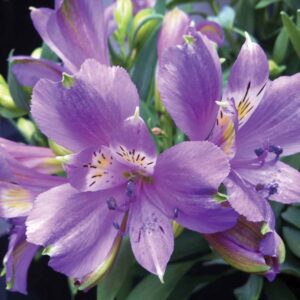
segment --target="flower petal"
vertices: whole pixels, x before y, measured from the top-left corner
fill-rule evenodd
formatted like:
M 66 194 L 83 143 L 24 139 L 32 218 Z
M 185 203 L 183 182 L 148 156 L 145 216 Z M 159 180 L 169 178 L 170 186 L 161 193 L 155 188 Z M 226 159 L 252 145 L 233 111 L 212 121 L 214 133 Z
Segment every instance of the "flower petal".
M 94 60 L 86 60 L 81 69 L 74 77 L 72 86 L 68 88 L 63 86 L 63 83 L 54 83 L 47 80 L 41 80 L 35 87 L 33 91 L 32 102 L 32 114 L 42 131 L 49 137 L 59 144 L 73 151 L 79 151 L 94 146 L 107 145 L 112 133 L 120 124 L 125 119 L 133 114 L 138 103 L 138 95 L 135 87 L 131 81 L 127 72 L 123 69 L 119 67 L 108 67 L 100 64 Z
M 246 41 L 242 47 L 237 59 L 232 68 L 230 74 L 228 81 L 228 85 L 224 96 L 225 100 L 234 99 L 238 111 L 239 123 L 240 128 L 245 124 L 260 102 L 264 94 L 268 82 L 269 70 L 267 57 L 261 47 L 247 38 Z
M 151 203 L 147 197 L 143 194 L 141 194 L 139 199 L 132 204 L 129 222 L 129 232 L 132 249 L 137 261 L 146 269 L 150 272 L 159 276 L 162 282 L 165 271 L 166 267 L 174 248 L 174 237 L 172 224 L 170 219 L 154 206 Z
M 112 137 L 110 145 L 113 154 L 118 161 L 127 166 L 130 167 L 132 172 L 138 171 L 138 172 L 147 174 L 149 175 L 153 173 L 153 169 L 155 165 L 156 159 L 156 146 L 147 126 L 141 117 L 137 116 L 134 116 L 127 119 L 114 133 Z
M 40 195 L 35 202 L 34 206 L 26 222 L 27 228 L 27 237 L 28 241 L 40 245 L 47 246 L 46 254 L 51 255 L 50 266 L 56 270 L 62 272 L 71 277 L 81 278 L 98 268 L 105 260 L 109 254 L 115 240 L 120 233 L 113 225 L 114 222 L 121 224 L 123 219 L 124 214 L 117 211 L 108 209 L 106 201 L 109 197 L 113 197 L 121 201 L 125 196 L 124 188 L 98 192 L 93 192 L 79 193 L 68 184 L 54 188 Z
M 12 222 L 14 226 L 9 239 L 9 243 L 8 250 L 4 258 L 4 264 L 6 271 L 6 282 L 9 290 L 27 294 L 27 273 L 31 262 L 39 247 L 39 246 L 26 242 L 24 219 L 16 219 Z
M 157 47 L 159 60 L 161 58 L 164 50 L 172 46 L 180 45 L 184 43 L 183 35 L 187 33 L 188 25 L 189 27 L 190 20 L 188 16 L 185 12 L 178 8 L 175 8 L 167 13 L 166 13 L 159 35 Z
M 276 188 L 276 192 L 274 189 L 274 194 L 270 195 L 270 199 L 276 201 L 287 204 L 296 203 L 300 203 L 300 188 L 299 184 L 300 180 L 300 173 L 295 169 L 279 161 L 274 164 L 262 166 L 256 169 L 252 169 L 242 168 L 238 170 L 239 174 L 240 174 L 249 182 L 254 186 L 259 185 L 263 187 L 268 188 L 271 184 Z
M 249 221 L 253 222 L 257 222 L 265 220 L 268 213 L 268 204 L 267 200 L 262 197 L 256 191 L 254 187 L 242 179 L 240 175 L 236 172 L 232 171 L 229 176 L 224 182 L 226 187 L 228 196 L 228 200 L 231 206 L 240 214 L 245 217 Z
M 212 41 L 216 43 L 216 44 L 220 46 L 223 44 L 224 40 L 224 33 L 220 25 L 217 23 L 213 21 L 210 21 L 206 20 L 201 22 L 196 26 L 197 31 L 199 31 Z
M 102 1 L 94 0 L 64 0 L 56 11 L 45 9 L 32 10 L 32 16 L 35 26 L 43 39 L 49 46 L 63 61 L 71 72 L 77 71 L 85 59 L 92 58 L 103 64 L 109 65 L 108 46 L 106 28 L 104 20 Z
M 64 72 L 64 68 L 57 63 L 42 59 L 38 59 L 30 57 L 22 56 L 15 56 L 10 59 L 13 64 L 13 72 L 16 77 L 21 84 L 25 86 L 33 87 L 39 80 L 43 78 L 48 79 L 54 81 L 60 81 L 62 78 L 62 73 Z
M 223 206 L 215 201 L 213 197 L 221 183 L 228 174 L 229 168 L 228 160 L 223 151 L 211 143 L 207 142 L 183 142 L 165 151 L 158 159 L 154 174 L 154 180 L 152 184 L 146 191 L 153 204 L 164 209 L 165 214 L 187 228 L 203 233 L 210 233 L 224 230 L 233 227 L 237 219 L 237 214 L 230 208 Z
M 254 150 L 265 145 L 272 145 L 281 146 L 283 149 L 284 155 L 289 155 L 300 152 L 300 142 L 299 138 L 300 126 L 300 73 L 289 77 L 281 77 L 273 81 L 268 88 L 261 103 L 247 123 L 238 133 L 237 142 L 238 151 L 237 156 L 246 158 L 255 157 Z
M 207 138 L 212 129 L 215 122 L 218 111 L 218 107 L 215 101 L 221 99 L 221 75 L 220 64 L 217 65 L 215 58 L 212 54 L 210 47 L 199 34 L 194 34 L 194 42 L 178 47 L 173 47 L 166 50 L 161 61 L 158 76 L 158 84 L 160 93 L 165 106 L 179 128 L 193 140 L 202 140 Z
M 94 191 L 108 189 L 125 183 L 128 179 L 123 175 L 128 169 L 114 158 L 113 153 L 108 147 L 104 146 L 100 148 L 89 148 L 77 154 L 70 156 L 67 165 L 68 178 L 69 178 L 71 185 L 80 191 Z

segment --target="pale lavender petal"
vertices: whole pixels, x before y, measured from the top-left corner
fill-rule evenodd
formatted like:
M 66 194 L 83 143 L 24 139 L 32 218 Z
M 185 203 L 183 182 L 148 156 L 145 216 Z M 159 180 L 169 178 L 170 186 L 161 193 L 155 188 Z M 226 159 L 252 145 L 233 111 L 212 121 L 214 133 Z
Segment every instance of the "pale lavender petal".
M 240 168 L 238 171 L 244 178 L 254 186 L 260 186 L 260 193 L 265 196 L 270 198 L 272 200 L 288 204 L 293 203 L 300 203 L 300 173 L 295 169 L 279 161 L 273 164 L 266 164 L 260 167 L 254 168 Z
M 178 8 L 174 8 L 174 9 L 170 11 L 165 15 L 163 23 L 159 34 L 157 47 L 159 60 L 161 60 L 164 50 L 172 46 L 181 45 L 185 42 L 183 37 L 187 32 L 188 27 L 190 22 L 190 20 L 187 14 Z
M 265 92 L 267 83 L 268 83 L 269 69 L 267 57 L 261 47 L 247 38 L 241 49 L 237 59 L 232 67 L 228 81 L 228 86 L 224 93 L 224 100 L 234 99 L 238 111 L 239 121 L 239 127 L 241 128 L 247 121 L 259 104 Z
M 148 271 L 157 275 L 162 279 L 166 269 L 167 264 L 173 251 L 174 245 L 174 239 L 172 223 L 170 219 L 154 206 L 144 194 L 141 194 L 138 200 L 132 204 L 129 220 L 129 232 L 132 249 L 137 261 Z
M 26 167 L 34 169 L 40 173 L 49 174 L 53 174 L 62 171 L 61 165 L 56 159 L 54 154 L 49 148 L 43 147 L 32 146 L 20 143 L 17 143 L 0 137 L 0 147 L 5 150 L 5 151 L 22 165 Z
M 123 164 L 129 167 L 132 172 L 138 171 L 138 172 L 150 175 L 153 173 L 153 168 L 155 164 L 156 160 L 156 146 L 147 126 L 141 117 L 137 116 L 134 116 L 127 119 L 114 133 L 111 140 L 110 145 L 113 154 L 118 161 Z
M 300 73 L 289 77 L 281 77 L 273 81 L 268 88 L 261 103 L 257 108 L 255 112 L 238 134 L 237 143 L 238 148 L 237 157 L 245 157 L 243 158 L 255 157 L 254 150 L 263 147 L 270 145 L 279 146 L 283 148 L 283 154 L 288 155 L 300 152 L 300 142 L 299 138 L 300 126 Z
M 224 183 L 226 187 L 228 196 L 228 200 L 231 206 L 241 215 L 245 217 L 249 221 L 253 222 L 257 222 L 265 220 L 268 213 L 268 204 L 267 200 L 258 193 L 255 189 L 255 187 L 248 183 L 236 172 L 232 171 L 229 176 L 229 177 L 225 179 Z
M 103 146 L 96 148 L 88 148 L 77 154 L 71 156 L 67 164 L 68 179 L 69 179 L 72 186 L 81 191 L 95 191 L 107 189 L 123 184 L 129 180 L 123 174 L 129 169 L 118 161 L 114 156 L 114 153 L 107 147 Z
M 196 29 L 212 41 L 216 43 L 216 44 L 220 46 L 223 44 L 224 40 L 224 33 L 221 27 L 218 23 L 211 21 L 209 21 L 205 20 L 196 25 Z
M 110 210 L 106 201 L 112 197 L 121 202 L 126 198 L 124 187 L 116 189 L 98 192 L 92 192 L 80 193 L 68 184 L 66 184 L 52 189 L 40 195 L 35 202 L 34 206 L 26 222 L 27 228 L 27 238 L 30 242 L 47 247 L 45 253 L 51 256 L 50 262 L 50 266 L 56 270 L 74 278 L 81 278 L 97 269 L 105 260 L 109 254 L 115 240 L 120 233 L 114 224 L 121 224 L 123 220 L 124 214 L 116 210 Z
M 41 80 L 35 87 L 33 91 L 32 102 L 32 114 L 42 131 L 49 137 L 59 144 L 73 151 L 79 151 L 88 147 L 104 145 L 108 144 L 112 133 L 125 119 L 133 114 L 139 101 L 137 92 L 127 72 L 123 69 L 119 67 L 108 67 L 100 64 L 94 60 L 86 60 L 81 69 L 74 77 L 74 83 L 70 88 L 64 87 L 62 83 L 55 83 L 45 80 Z
M 153 184 L 146 189 L 149 199 L 158 207 L 164 210 L 165 214 L 187 228 L 203 233 L 210 233 L 225 230 L 234 226 L 237 219 L 237 214 L 230 208 L 228 208 L 216 202 L 213 197 L 217 192 L 219 186 L 229 173 L 229 166 L 227 156 L 217 147 L 211 143 L 207 142 L 183 142 L 163 152 L 157 160 L 157 164 L 155 168 Z
M 77 71 L 85 59 L 92 58 L 103 64 L 109 65 L 107 33 L 104 18 L 104 11 L 101 0 L 64 0 L 58 10 L 50 16 L 46 26 L 47 35 L 56 48 L 63 54 L 63 57 L 60 56 L 66 64 L 69 69 L 73 72 Z
M 56 63 L 46 60 L 23 56 L 15 56 L 10 59 L 13 64 L 13 72 L 17 79 L 21 84 L 25 86 L 32 87 L 42 78 L 48 79 L 54 81 L 60 81 L 62 78 L 62 72 L 65 71 L 63 67 Z
M 167 110 L 170 114 L 179 128 L 193 140 L 202 140 L 207 138 L 213 127 L 218 113 L 218 107 L 215 101 L 221 99 L 221 78 L 220 63 L 217 68 L 215 57 L 211 54 L 212 49 L 209 49 L 200 34 L 194 35 L 194 42 L 180 46 L 170 48 L 165 51 L 160 66 L 158 76 L 158 87 L 164 104 Z
M 6 281 L 7 285 L 11 291 L 16 291 L 27 295 L 27 275 L 30 264 L 36 253 L 39 247 L 39 246 L 31 244 L 26 241 L 24 219 L 15 219 L 13 222 L 13 228 L 9 240 L 8 250 L 5 256 L 3 261 L 6 271 Z

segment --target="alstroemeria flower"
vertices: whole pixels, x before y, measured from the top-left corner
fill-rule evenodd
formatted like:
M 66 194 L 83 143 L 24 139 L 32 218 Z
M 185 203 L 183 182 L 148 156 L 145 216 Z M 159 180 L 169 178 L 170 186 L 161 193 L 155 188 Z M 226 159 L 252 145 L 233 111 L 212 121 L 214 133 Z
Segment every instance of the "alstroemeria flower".
M 78 71 L 85 59 L 90 58 L 95 59 L 101 63 L 109 65 L 108 40 L 108 32 L 109 21 L 104 17 L 105 12 L 101 0 L 63 0 L 55 2 L 55 9 L 44 8 L 32 9 L 31 16 L 34 25 L 43 40 L 55 53 L 61 59 L 62 64 L 43 59 L 38 59 L 28 56 L 16 56 L 11 59 L 14 64 L 13 71 L 20 83 L 26 86 L 33 87 L 39 79 L 44 78 L 50 79 L 56 81 L 60 81 L 62 76 L 62 72 L 72 73 Z
M 159 35 L 157 47 L 158 51 L 158 55 L 159 61 L 161 61 L 164 50 L 170 47 L 184 44 L 184 36 L 188 34 L 190 26 L 192 25 L 196 31 L 200 32 L 212 41 L 220 45 L 224 42 L 224 34 L 222 29 L 218 23 L 211 21 L 205 21 L 199 22 L 196 26 L 191 19 L 185 12 L 178 8 L 175 8 L 167 13 L 166 13 Z
M 194 43 L 172 48 L 166 51 L 159 74 L 159 88 L 164 104 L 178 126 L 193 140 L 201 140 L 208 139 L 222 147 L 231 159 L 231 173 L 225 182 L 231 206 L 250 221 L 256 222 L 263 221 L 267 205 L 265 199 L 270 199 L 284 203 L 295 203 L 300 202 L 300 188 L 297 184 L 300 180 L 300 175 L 298 171 L 279 161 L 280 154 L 290 155 L 300 151 L 300 74 L 287 77 L 282 77 L 270 82 L 268 78 L 268 62 L 266 56 L 259 45 L 247 39 L 230 73 L 227 88 L 221 96 L 221 68 L 216 55 L 203 41 L 199 34 L 194 39 Z M 224 108 L 220 110 L 215 101 L 222 101 L 218 104 Z
M 70 183 L 52 189 L 38 196 L 27 222 L 27 237 L 30 242 L 47 247 L 47 253 L 51 256 L 50 265 L 56 270 L 76 279 L 81 283 L 103 264 L 108 257 L 115 242 L 121 235 L 128 232 L 134 254 L 138 262 L 149 271 L 162 277 L 173 249 L 173 236 L 172 221 L 175 220 L 183 226 L 200 232 L 211 233 L 231 228 L 236 222 L 237 216 L 231 208 L 224 207 L 213 199 L 219 185 L 228 174 L 229 169 L 227 157 L 219 148 L 209 142 L 187 142 L 174 146 L 158 156 L 155 145 L 143 120 L 135 112 L 139 102 L 137 91 L 125 70 L 118 67 L 108 67 L 100 64 L 93 60 L 87 60 L 79 72 L 74 75 L 72 86 L 65 87 L 63 82 L 57 83 L 42 79 L 34 88 L 32 102 L 32 113 L 40 128 L 47 136 L 75 153 L 69 156 L 66 168 Z
M 26 294 L 27 278 L 27 272 L 31 261 L 39 247 L 26 241 L 25 232 L 25 220 L 32 207 L 34 199 L 41 193 L 52 187 L 63 184 L 65 179 L 40 173 L 36 170 L 48 171 L 52 173 L 55 169 L 42 166 L 41 162 L 43 162 L 46 156 L 53 156 L 50 150 L 45 148 L 39 147 L 27 146 L 1 139 L 0 144 L 0 217 L 6 220 L 11 224 L 9 243 L 8 250 L 4 259 L 4 265 L 6 276 L 7 287 L 11 290 L 20 292 Z
M 224 259 L 228 263 L 239 270 L 250 273 L 260 274 L 266 276 L 270 281 L 274 280 L 279 271 L 280 264 L 284 262 L 285 256 L 285 247 L 282 240 L 278 234 L 270 229 L 275 224 L 273 213 L 270 207 L 270 220 L 267 220 L 269 224 L 260 222 L 255 223 L 247 221 L 244 217 L 240 217 L 236 226 L 226 231 L 204 236 L 210 244 Z

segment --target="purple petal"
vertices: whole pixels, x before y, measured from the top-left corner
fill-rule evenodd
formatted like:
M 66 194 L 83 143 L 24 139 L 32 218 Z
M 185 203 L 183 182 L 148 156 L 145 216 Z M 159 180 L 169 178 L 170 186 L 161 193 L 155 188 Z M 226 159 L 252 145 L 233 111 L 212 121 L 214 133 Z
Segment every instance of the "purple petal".
M 272 82 L 268 88 L 261 103 L 247 123 L 239 132 L 237 141 L 238 149 L 237 156 L 247 158 L 255 156 L 254 150 L 265 145 L 272 145 L 281 146 L 283 149 L 284 155 L 289 155 L 300 152 L 300 143 L 299 139 L 300 125 L 300 74 L 289 77 L 281 77 Z
M 165 51 L 160 66 L 158 76 L 158 84 L 160 93 L 165 106 L 179 128 L 188 135 L 191 140 L 202 140 L 207 138 L 212 129 L 216 119 L 218 111 L 218 107 L 214 101 L 221 99 L 221 78 L 220 63 L 217 68 L 215 57 L 211 54 L 212 49 L 208 48 L 204 39 L 198 34 L 194 36 L 194 42 L 189 44 L 184 44 L 183 46 L 170 48 Z
M 223 44 L 224 40 L 224 33 L 221 27 L 218 23 L 211 21 L 206 21 L 208 20 L 200 22 L 197 26 L 196 29 L 203 34 L 209 39 L 214 42 L 218 45 L 220 46 Z
M 55 159 L 55 155 L 49 148 L 43 147 L 30 146 L 25 144 L 19 143 L 14 142 L 0 137 L 0 147 L 5 150 L 5 151 L 22 165 L 28 168 L 34 169 L 40 173 L 47 174 L 53 174 L 62 171 L 60 163 Z
M 221 183 L 228 174 L 229 170 L 228 160 L 223 151 L 211 143 L 207 142 L 184 142 L 165 151 L 158 159 L 154 175 L 154 180 L 153 185 L 147 187 L 148 196 L 154 204 L 164 210 L 167 215 L 185 227 L 204 233 L 210 233 L 225 230 L 234 226 L 237 219 L 237 214 L 230 208 L 224 207 L 213 199 L 213 197 Z
M 238 170 L 239 174 L 240 174 L 249 182 L 254 186 L 261 185 L 263 193 L 263 187 L 268 190 L 274 186 L 274 193 L 268 197 L 272 200 L 277 201 L 285 204 L 298 203 L 300 202 L 300 188 L 299 184 L 300 180 L 300 173 L 295 169 L 281 162 L 277 162 L 274 164 L 267 164 L 263 166 L 259 167 L 255 169 L 242 168 Z
M 237 59 L 232 68 L 228 81 L 228 85 L 224 96 L 225 100 L 233 98 L 237 107 L 239 119 L 239 126 L 241 127 L 245 124 L 260 102 L 266 89 L 266 85 L 268 82 L 269 70 L 267 57 L 262 49 L 258 44 L 251 42 L 250 38 L 247 38 L 246 41 L 242 47 Z
M 58 64 L 53 62 L 42 59 L 38 59 L 30 57 L 22 56 L 15 56 L 10 59 L 13 64 L 13 72 L 20 83 L 25 86 L 33 87 L 39 80 L 43 78 L 48 79 L 54 81 L 60 81 L 62 78 L 62 72 L 64 72 L 64 68 Z
M 34 245 L 26 241 L 25 232 L 25 225 L 23 219 L 14 219 L 13 229 L 9 239 L 9 243 L 8 250 L 4 258 L 4 264 L 6 271 L 6 280 L 9 290 L 27 294 L 27 275 L 30 264 L 33 258 L 37 251 L 39 246 Z
M 245 217 L 249 221 L 253 222 L 257 222 L 265 220 L 268 213 L 268 202 L 256 191 L 254 187 L 242 179 L 242 177 L 236 172 L 234 171 L 230 173 L 230 175 L 224 182 L 226 187 L 230 205 L 241 215 Z
M 133 114 L 138 103 L 138 95 L 135 87 L 131 81 L 127 72 L 121 68 L 117 67 L 108 67 L 100 64 L 94 60 L 87 60 L 82 66 L 81 70 L 74 76 L 74 83 L 72 87 L 64 87 L 62 83 L 55 83 L 45 80 L 41 80 L 35 87 L 33 91 L 32 102 L 32 114 L 42 131 L 49 137 L 59 144 L 73 151 L 79 151 L 89 147 L 104 145 L 108 144 L 112 133 L 121 123 L 125 119 Z
M 150 175 L 153 173 L 153 167 L 155 166 L 156 158 L 156 147 L 152 137 L 151 136 L 148 128 L 143 119 L 137 116 L 129 117 L 118 130 L 117 129 L 112 137 L 110 145 L 116 159 L 130 168 L 132 172 L 136 171 Z
M 189 27 L 190 20 L 187 14 L 178 8 L 174 8 L 174 9 L 170 11 L 165 15 L 164 19 L 159 35 L 157 47 L 158 49 L 158 56 L 160 61 L 164 50 L 172 46 L 178 45 L 182 45 L 184 42 L 183 36 L 187 33 L 188 25 Z
M 128 179 L 123 175 L 128 169 L 114 158 L 113 152 L 107 147 L 104 146 L 100 148 L 89 148 L 83 151 L 78 154 L 72 155 L 70 160 L 67 165 L 68 177 L 72 186 L 81 191 L 94 191 L 106 189 L 114 187 L 125 183 Z
M 40 245 L 47 246 L 46 254 L 51 255 L 50 264 L 54 269 L 71 277 L 81 278 L 97 269 L 105 260 L 109 254 L 115 240 L 120 233 L 112 224 L 122 224 L 124 214 L 114 210 L 109 210 L 106 202 L 110 197 L 114 197 L 118 201 L 122 201 L 126 196 L 124 192 L 124 187 L 107 191 L 79 193 L 73 188 L 67 184 L 52 189 L 40 195 L 35 202 L 34 206 L 27 220 L 27 237 L 28 241 Z
M 64 0 L 59 8 L 51 14 L 42 31 L 39 31 L 43 39 L 46 36 L 45 42 L 58 54 L 69 69 L 73 72 L 77 71 L 85 59 L 92 58 L 103 64 L 109 65 L 107 33 L 104 18 L 104 10 L 102 5 L 102 1 L 94 0 L 82 0 L 78 1 L 74 0 Z M 37 21 L 37 17 L 32 17 Z M 49 39 L 51 43 L 46 42 Z M 33 15 L 36 13 L 34 10 Z
M 151 203 L 147 197 L 142 194 L 138 201 L 134 202 L 131 208 L 129 223 L 129 231 L 131 244 L 133 252 L 138 262 L 146 269 L 150 272 L 156 274 L 162 280 L 166 267 L 174 248 L 174 239 L 172 223 L 170 219 L 154 206 Z

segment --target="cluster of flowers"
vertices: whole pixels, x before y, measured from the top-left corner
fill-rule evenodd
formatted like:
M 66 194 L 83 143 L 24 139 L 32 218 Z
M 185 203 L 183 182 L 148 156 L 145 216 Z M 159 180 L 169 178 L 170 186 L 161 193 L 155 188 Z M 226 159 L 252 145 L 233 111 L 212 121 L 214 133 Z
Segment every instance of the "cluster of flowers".
M 31 113 L 41 131 L 50 139 L 67 150 L 60 160 L 47 148 L 28 146 L 0 139 L 0 216 L 11 224 L 9 248 L 4 261 L 8 286 L 13 290 L 26 293 L 26 275 L 29 264 L 41 246 L 51 258 L 49 264 L 54 269 L 71 277 L 82 290 L 88 288 L 96 283 L 106 262 L 114 258 L 124 235 L 129 235 L 133 253 L 139 264 L 162 279 L 174 247 L 174 226 L 180 226 L 203 234 L 212 247 L 223 256 L 226 261 L 241 270 L 265 275 L 270 280 L 274 279 L 284 258 L 284 245 L 275 230 L 275 219 L 269 200 L 290 203 L 300 202 L 300 173 L 280 161 L 281 154 L 288 155 L 300 152 L 300 74 L 269 81 L 267 58 L 260 46 L 247 37 L 231 70 L 227 86 L 222 93 L 222 72 L 215 45 L 224 39 L 220 27 L 210 22 L 195 25 L 185 13 L 177 9 L 167 12 L 158 39 L 158 62 L 156 80 L 162 103 L 176 124 L 186 135 L 186 140 L 158 154 L 153 140 L 144 121 L 139 115 L 139 97 L 126 69 L 110 65 L 108 39 L 111 24 L 99 0 L 58 0 L 54 10 L 45 8 L 31 10 L 31 16 L 35 27 L 44 41 L 59 57 L 62 63 L 22 56 L 12 57 L 15 75 L 23 85 L 33 87 Z M 67 177 L 55 176 L 63 170 L 67 173 Z M 227 193 L 220 194 L 221 189 Z

